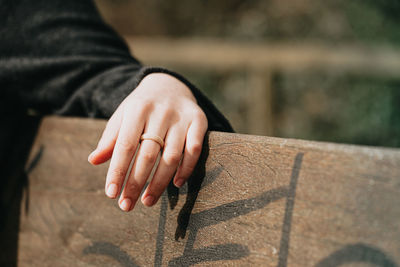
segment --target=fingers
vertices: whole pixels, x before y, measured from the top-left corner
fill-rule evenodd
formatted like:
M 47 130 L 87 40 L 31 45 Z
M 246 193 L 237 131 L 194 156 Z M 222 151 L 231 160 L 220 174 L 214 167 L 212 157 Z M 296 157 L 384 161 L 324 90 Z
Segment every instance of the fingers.
M 111 198 L 116 198 L 122 186 L 131 161 L 136 151 L 140 136 L 144 127 L 144 122 L 141 112 L 136 110 L 134 111 L 126 111 L 131 114 L 135 114 L 134 116 L 130 115 L 124 115 L 122 121 L 118 136 L 115 145 L 107 175 L 105 187 L 106 195 Z
M 165 139 L 165 146 L 159 164 L 152 180 L 143 195 L 142 200 L 143 204 L 147 206 L 151 206 L 155 204 L 169 183 L 171 179 L 175 173 L 181 159 L 184 146 L 186 131 L 187 133 L 187 128 L 185 125 L 173 127 L 169 130 Z
M 148 178 L 149 177 L 154 166 L 161 148 L 159 144 L 152 140 L 142 140 L 140 147 L 130 174 L 119 200 L 119 205 L 122 210 L 127 211 L 133 209 Z M 166 131 L 167 131 L 165 121 L 156 119 L 151 119 L 148 126 L 144 132 L 153 134 L 157 135 L 162 139 L 164 139 Z
M 166 135 L 168 123 L 163 126 L 163 122 L 155 123 L 151 119 L 152 127 L 148 127 L 144 132 L 149 133 L 154 133 L 165 140 L 165 146 L 159 164 L 149 185 L 143 194 L 142 199 L 143 204 L 150 207 L 156 203 L 174 175 L 177 170 L 175 182 L 176 186 L 182 186 L 190 176 L 197 162 L 201 152 L 204 136 L 207 129 L 207 121 L 200 119 L 192 122 L 189 128 L 184 124 L 172 126 Z M 121 195 L 119 201 L 120 208 L 125 211 L 129 211 L 133 209 L 147 180 L 148 179 L 155 164 L 160 150 L 160 146 L 157 142 L 150 140 L 144 140 L 140 147 L 127 182 Z M 184 146 L 185 150 L 181 166 L 177 169 L 181 160 Z M 161 128 L 157 130 L 157 126 Z
M 147 75 L 137 87 L 123 102 L 108 122 L 96 150 L 90 155 L 88 160 L 93 164 L 100 164 L 111 158 L 105 185 L 106 195 L 111 198 L 116 198 L 121 191 L 119 206 L 126 211 L 133 209 L 153 169 L 156 169 L 153 179 L 144 193 L 142 200 L 145 205 L 150 206 L 155 204 L 175 173 L 174 184 L 179 187 L 183 185 L 191 174 L 195 167 L 201 152 L 204 136 L 207 129 L 207 120 L 189 89 L 180 81 L 165 75 Z M 158 167 L 154 167 L 161 148 L 155 140 L 143 140 L 139 148 L 138 147 L 140 136 L 144 133 L 157 135 L 166 143 Z M 129 167 L 136 152 L 137 154 L 131 170 L 128 174 Z M 122 190 L 126 176 L 127 178 L 124 189 Z
M 188 130 L 184 152 L 183 158 L 181 163 L 176 173 L 174 178 L 174 182 L 175 186 L 180 187 L 185 183 L 192 173 L 196 165 L 202 150 L 202 147 L 205 134 L 207 130 L 207 120 L 200 118 L 192 123 Z

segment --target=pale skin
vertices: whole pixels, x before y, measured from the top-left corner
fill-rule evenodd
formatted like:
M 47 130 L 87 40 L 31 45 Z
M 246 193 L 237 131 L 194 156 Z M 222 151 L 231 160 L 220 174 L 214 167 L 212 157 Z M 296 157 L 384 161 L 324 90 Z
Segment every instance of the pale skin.
M 195 167 L 201 152 L 203 141 L 208 125 L 206 116 L 197 103 L 189 88 L 179 80 L 167 74 L 154 73 L 146 76 L 132 93 L 126 97 L 111 117 L 108 122 L 96 149 L 90 154 L 88 159 L 91 164 L 96 165 L 101 164 L 111 159 L 106 178 L 105 193 L 110 198 L 116 198 L 120 195 L 118 202 L 120 208 L 124 211 L 131 211 L 135 206 L 156 162 L 157 156 L 161 150 L 161 157 L 153 178 L 140 199 L 145 206 L 153 206 L 158 200 L 172 178 L 175 186 L 180 187 L 186 182 Z M 157 134 L 165 143 L 162 151 L 159 143 L 152 140 L 139 140 L 143 133 Z M 126 186 L 122 189 L 127 171 L 140 141 L 140 146 L 131 171 L 127 177 Z

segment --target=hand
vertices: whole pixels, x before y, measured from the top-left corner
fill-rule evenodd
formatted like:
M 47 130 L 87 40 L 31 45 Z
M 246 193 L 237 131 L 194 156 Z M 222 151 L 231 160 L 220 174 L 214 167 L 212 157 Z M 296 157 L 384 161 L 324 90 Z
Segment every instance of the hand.
M 177 79 L 169 75 L 160 73 L 153 73 L 145 77 L 134 91 L 126 97 L 109 120 L 96 149 L 90 155 L 88 159 L 91 164 L 97 165 L 105 162 L 111 158 L 106 180 L 105 189 L 106 195 L 111 198 L 116 198 L 121 190 L 130 164 L 134 156 L 143 133 L 147 133 L 161 137 L 165 143 L 159 164 L 151 181 L 142 196 L 143 205 L 150 206 L 155 204 L 173 177 L 174 184 L 178 187 L 182 186 L 190 176 L 195 167 L 201 152 L 203 141 L 208 125 L 207 118 L 197 103 L 189 88 Z M 143 140 L 137 152 L 132 169 L 127 178 L 127 182 L 120 195 L 119 205 L 122 210 L 129 211 L 133 209 L 147 180 L 151 173 L 161 148 L 159 144 L 152 140 Z

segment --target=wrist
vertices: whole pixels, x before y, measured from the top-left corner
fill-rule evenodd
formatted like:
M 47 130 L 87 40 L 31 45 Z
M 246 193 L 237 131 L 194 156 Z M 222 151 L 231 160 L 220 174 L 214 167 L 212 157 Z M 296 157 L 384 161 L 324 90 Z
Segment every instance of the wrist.
M 156 86 L 159 88 L 169 88 L 167 89 L 172 90 L 176 93 L 180 94 L 189 98 L 194 102 L 197 103 L 197 101 L 195 97 L 190 89 L 185 83 L 181 81 L 177 78 L 169 74 L 165 73 L 158 72 L 154 72 L 147 75 L 143 78 L 141 83 L 148 83 L 152 86 Z

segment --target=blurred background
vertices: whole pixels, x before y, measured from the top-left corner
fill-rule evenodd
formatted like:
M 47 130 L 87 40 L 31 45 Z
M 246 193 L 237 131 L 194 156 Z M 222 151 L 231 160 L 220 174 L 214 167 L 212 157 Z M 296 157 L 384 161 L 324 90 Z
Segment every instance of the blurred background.
M 288 1 L 268 0 L 170 1 L 152 0 L 143 1 L 121 0 L 96 0 L 100 12 L 108 23 L 126 39 L 134 55 L 146 65 L 162 66 L 180 73 L 189 79 L 210 97 L 231 122 L 237 132 L 252 134 L 379 146 L 400 147 L 400 0 L 294 0 Z

